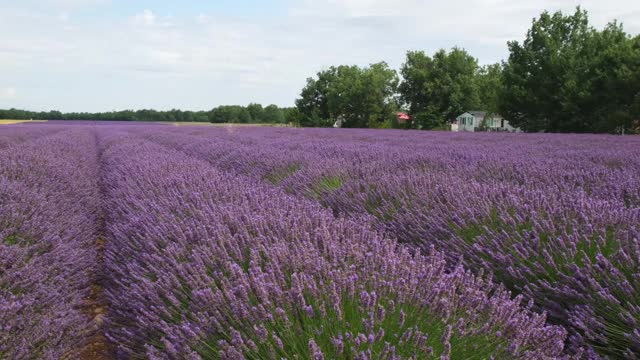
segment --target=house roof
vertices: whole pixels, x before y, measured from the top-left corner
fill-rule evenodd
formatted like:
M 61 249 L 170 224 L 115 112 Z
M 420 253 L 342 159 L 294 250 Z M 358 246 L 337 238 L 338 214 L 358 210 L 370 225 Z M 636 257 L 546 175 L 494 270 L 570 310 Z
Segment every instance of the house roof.
M 484 118 L 486 116 L 487 112 L 485 111 L 468 111 L 471 115 L 475 117 L 479 117 Z
M 493 118 L 501 118 L 503 117 L 499 114 L 495 113 L 490 113 L 486 111 L 472 110 L 464 112 L 464 113 L 455 118 L 458 118 L 466 114 L 469 114 L 474 117 L 483 119 L 488 115 Z

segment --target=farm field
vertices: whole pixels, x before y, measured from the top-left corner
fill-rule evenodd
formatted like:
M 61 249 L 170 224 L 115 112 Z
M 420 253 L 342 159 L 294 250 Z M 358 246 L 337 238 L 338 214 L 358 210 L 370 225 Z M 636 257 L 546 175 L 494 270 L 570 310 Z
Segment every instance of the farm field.
M 270 123 L 259 124 L 251 123 L 253 124 L 233 123 L 221 123 L 199 122 L 172 122 L 171 125 L 178 126 L 206 126 L 229 127 L 286 127 L 288 126 L 284 124 L 268 124 Z
M 632 359 L 640 357 L 640 138 L 632 136 L 474 133 L 260 127 L 164 126 L 149 124 L 47 123 L 0 126 L 0 359 L 60 358 L 179 359 Z
M 0 119 L 0 125 L 8 125 L 21 123 L 38 122 L 46 122 L 46 120 L 12 120 Z

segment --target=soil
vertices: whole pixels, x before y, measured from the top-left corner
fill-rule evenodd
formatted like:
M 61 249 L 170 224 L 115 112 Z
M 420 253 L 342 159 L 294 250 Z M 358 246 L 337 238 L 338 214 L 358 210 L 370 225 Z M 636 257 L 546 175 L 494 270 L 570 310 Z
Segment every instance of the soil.
M 95 329 L 94 333 L 79 352 L 79 359 L 84 360 L 102 360 L 113 359 L 111 348 L 104 334 L 103 324 L 105 315 L 107 311 L 108 305 L 105 298 L 103 289 L 98 278 L 91 286 L 90 292 L 86 302 L 87 305 L 86 310 L 87 316 L 89 316 L 94 324 L 93 328 Z M 105 242 L 103 238 L 98 238 L 95 243 L 97 250 L 97 260 L 98 264 L 102 265 L 104 260 L 104 246 Z

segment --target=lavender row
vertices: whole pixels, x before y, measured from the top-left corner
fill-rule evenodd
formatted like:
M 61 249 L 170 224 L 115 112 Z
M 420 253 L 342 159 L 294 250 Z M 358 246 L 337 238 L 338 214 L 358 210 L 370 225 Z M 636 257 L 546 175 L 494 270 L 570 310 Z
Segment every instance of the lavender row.
M 97 187 L 98 170 L 94 135 L 86 130 L 61 130 L 61 133 L 41 137 L 30 133 L 36 138 L 3 149 L 0 159 L 0 358 L 13 359 L 39 358 L 46 359 L 75 358 L 83 346 L 96 329 L 85 309 L 89 288 L 95 275 L 95 216 L 99 199 Z
M 39 126 L 15 125 L 6 125 L 0 126 L 0 149 L 4 149 L 10 146 L 14 146 L 27 141 L 36 139 L 40 137 L 52 135 L 62 130 L 62 127 L 53 127 L 46 128 Z
M 511 290 L 533 300 L 538 310 L 548 311 L 552 321 L 567 326 L 571 334 L 571 348 L 575 353 L 587 345 L 587 357 L 606 356 L 636 358 L 640 352 L 640 314 L 639 251 L 640 223 L 640 141 L 633 137 L 550 135 L 511 136 L 500 134 L 451 135 L 361 130 L 337 132 L 322 130 L 258 129 L 190 129 L 170 132 L 145 132 L 144 137 L 209 162 L 221 170 L 249 176 L 278 186 L 295 195 L 315 199 L 338 214 L 373 214 L 382 228 L 403 242 L 427 250 L 431 245 L 445 252 L 451 261 L 462 257 L 465 265 L 474 270 L 489 270 Z
M 585 192 L 589 197 L 608 201 L 625 208 L 636 208 L 640 206 L 640 156 L 637 150 L 640 145 L 637 137 L 621 137 L 593 135 L 522 134 L 515 138 L 510 134 L 463 134 L 365 130 L 352 130 L 340 132 L 323 129 L 284 129 L 262 128 L 225 129 L 215 128 L 203 129 L 183 128 L 161 131 L 160 127 L 151 132 L 140 128 L 140 134 L 156 142 L 215 161 L 215 165 L 227 170 L 257 177 L 300 191 L 310 187 L 305 181 L 314 180 L 290 176 L 321 170 L 347 181 L 419 171 L 426 173 L 438 172 L 456 175 L 465 180 L 489 185 L 499 183 L 536 189 L 560 192 Z
M 545 318 L 519 306 L 520 301 L 482 277 L 466 272 L 459 266 L 448 272 L 443 255 L 432 251 L 427 255 L 413 255 L 362 223 L 337 217 L 313 201 L 293 197 L 278 189 L 247 178 L 227 174 L 182 153 L 132 136 L 103 136 L 107 219 L 106 268 L 111 280 L 105 288 L 110 304 L 107 320 L 108 338 L 117 345 L 119 358 L 183 359 L 346 358 L 356 359 L 447 358 L 555 358 L 561 355 L 565 335 L 563 328 L 545 325 Z

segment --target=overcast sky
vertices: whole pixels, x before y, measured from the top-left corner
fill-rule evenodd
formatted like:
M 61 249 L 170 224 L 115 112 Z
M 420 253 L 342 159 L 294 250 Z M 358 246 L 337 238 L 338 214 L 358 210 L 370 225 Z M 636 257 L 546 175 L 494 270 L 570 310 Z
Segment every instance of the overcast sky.
M 221 104 L 274 103 L 281 106 L 291 106 L 307 78 L 328 66 L 342 64 L 364 65 L 384 60 L 396 69 L 401 65 L 407 50 L 423 50 L 430 54 L 440 48 L 464 47 L 483 64 L 499 61 L 507 56 L 507 40 L 523 40 L 532 19 L 544 10 L 572 12 L 578 4 L 589 11 L 592 24 L 600 28 L 613 19 L 623 22 L 627 33 L 640 34 L 640 0 L 598 0 L 582 1 L 560 0 L 302 0 L 227 0 L 217 1 L 195 0 L 0 0 L 0 108 L 16 107 L 36 110 L 91 111 L 150 108 L 163 109 L 205 110 Z

